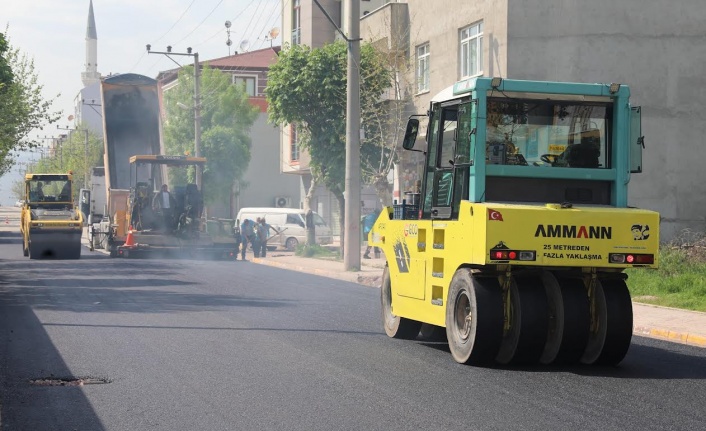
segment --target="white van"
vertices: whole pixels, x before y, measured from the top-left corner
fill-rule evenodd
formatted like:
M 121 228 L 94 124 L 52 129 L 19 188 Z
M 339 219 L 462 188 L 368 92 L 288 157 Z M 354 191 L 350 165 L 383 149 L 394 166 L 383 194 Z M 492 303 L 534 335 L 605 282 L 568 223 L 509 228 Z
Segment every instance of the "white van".
M 270 231 L 270 235 L 275 235 L 279 238 L 272 238 L 268 240 L 268 247 L 280 246 L 290 250 L 295 250 L 298 244 L 306 244 L 306 234 L 305 221 L 306 213 L 303 209 L 285 208 L 243 208 L 238 212 L 237 219 L 239 226 L 246 219 L 250 219 L 254 222 L 259 218 L 264 217 L 267 223 L 280 232 L 280 235 Z M 317 244 L 323 245 L 333 243 L 331 230 L 320 215 L 315 212 L 313 214 L 315 228 L 316 240 Z

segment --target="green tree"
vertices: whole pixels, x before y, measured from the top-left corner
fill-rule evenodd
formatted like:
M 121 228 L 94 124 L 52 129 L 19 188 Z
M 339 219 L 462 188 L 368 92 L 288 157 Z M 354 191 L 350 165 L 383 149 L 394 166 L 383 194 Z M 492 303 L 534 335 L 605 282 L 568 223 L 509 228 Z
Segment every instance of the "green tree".
M 13 83 L 14 79 L 14 75 L 10 66 L 6 58 L 9 47 L 9 45 L 3 33 L 0 33 L 0 94 L 3 94 L 7 87 Z
M 231 75 L 209 67 L 204 67 L 201 72 L 202 101 L 201 105 L 202 155 L 208 159 L 203 174 L 204 199 L 206 203 L 229 202 L 233 183 L 241 179 L 249 163 L 251 142 L 250 129 L 258 114 L 258 109 L 250 104 L 248 96 L 243 87 L 231 85 Z M 185 67 L 179 72 L 178 85 L 165 93 L 165 106 L 168 118 L 164 128 L 164 141 L 168 154 L 194 154 L 194 118 L 192 109 L 183 109 L 183 106 L 193 108 L 193 67 Z M 182 184 L 193 180 L 194 172 L 176 172 L 170 172 L 170 180 L 175 184 Z
M 272 124 L 297 124 L 301 133 L 301 147 L 307 151 L 311 158 L 310 168 L 316 183 L 323 184 L 337 199 L 341 216 L 340 223 L 342 233 L 345 225 L 345 200 L 344 196 L 345 182 L 345 140 L 346 124 L 347 48 L 345 42 L 338 42 L 314 49 L 301 45 L 295 45 L 280 52 L 277 63 L 271 66 L 268 76 L 267 94 L 269 119 Z M 361 119 L 379 102 L 381 94 L 390 86 L 391 75 L 379 53 L 369 43 L 361 47 L 360 80 Z M 369 160 L 380 156 L 381 148 L 372 141 L 361 141 L 361 160 Z
M 11 151 L 32 148 L 37 146 L 38 142 L 29 138 L 29 134 L 33 130 L 55 122 L 60 118 L 61 111 L 53 111 L 52 106 L 54 99 L 45 100 L 42 95 L 43 87 L 40 83 L 34 67 L 34 60 L 12 47 L 6 31 L 3 39 L 6 43 L 5 51 L 1 53 L 0 70 L 3 62 L 10 67 L 13 79 L 9 85 L 3 85 L 0 106 L 0 175 L 7 173 L 14 163 Z M 4 74 L 8 73 L 5 67 Z

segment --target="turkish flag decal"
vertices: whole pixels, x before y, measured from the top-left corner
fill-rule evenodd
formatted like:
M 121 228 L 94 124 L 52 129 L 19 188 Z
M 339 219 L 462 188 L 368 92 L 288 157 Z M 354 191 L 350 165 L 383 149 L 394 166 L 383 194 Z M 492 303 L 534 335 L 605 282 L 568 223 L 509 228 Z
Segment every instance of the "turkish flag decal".
M 490 220 L 499 221 L 503 221 L 503 218 L 501 213 L 495 210 L 488 208 L 488 219 Z

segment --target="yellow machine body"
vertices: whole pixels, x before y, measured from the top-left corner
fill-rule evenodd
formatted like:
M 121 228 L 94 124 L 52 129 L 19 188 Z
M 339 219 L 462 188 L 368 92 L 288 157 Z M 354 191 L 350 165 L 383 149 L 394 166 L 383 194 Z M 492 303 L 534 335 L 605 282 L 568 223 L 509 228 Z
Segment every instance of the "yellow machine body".
M 617 272 L 630 267 L 656 267 L 659 242 L 659 216 L 656 212 L 634 208 L 582 207 L 562 208 L 559 204 L 539 205 L 496 203 L 475 203 L 461 201 L 458 220 L 392 220 L 393 208 L 387 208 L 382 212 L 369 236 L 370 244 L 381 248 L 387 257 L 392 287 L 392 310 L 395 315 L 439 326 L 445 326 L 446 300 L 451 279 L 459 268 L 491 269 L 501 273 L 506 268 L 525 268 Z

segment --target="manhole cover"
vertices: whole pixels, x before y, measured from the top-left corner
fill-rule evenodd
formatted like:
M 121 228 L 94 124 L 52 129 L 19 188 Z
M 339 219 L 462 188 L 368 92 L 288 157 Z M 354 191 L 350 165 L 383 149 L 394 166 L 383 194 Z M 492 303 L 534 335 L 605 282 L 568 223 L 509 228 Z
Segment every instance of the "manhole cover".
M 37 386 L 79 386 L 95 384 L 104 384 L 111 383 L 111 379 L 103 378 L 83 377 L 77 378 L 73 377 L 63 378 L 50 377 L 46 378 L 34 379 L 29 381 L 30 385 Z

